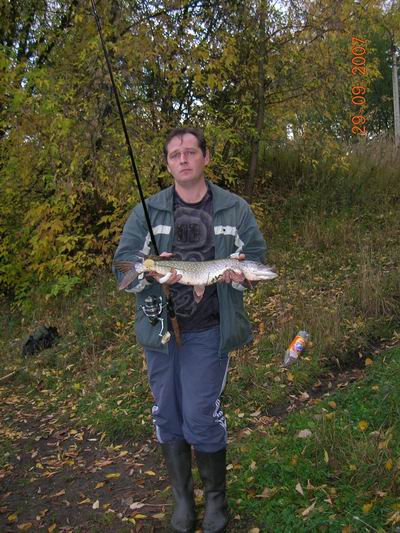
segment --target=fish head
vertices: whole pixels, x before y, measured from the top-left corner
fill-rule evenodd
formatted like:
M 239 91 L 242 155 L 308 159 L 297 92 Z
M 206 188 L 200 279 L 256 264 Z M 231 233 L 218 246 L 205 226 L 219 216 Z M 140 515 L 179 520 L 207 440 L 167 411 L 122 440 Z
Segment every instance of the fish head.
M 145 271 L 151 271 L 155 270 L 155 263 L 154 259 L 150 258 L 146 258 L 143 262 L 143 267 Z
M 252 281 L 270 280 L 276 278 L 278 274 L 274 270 L 273 268 L 258 262 L 254 261 L 242 261 L 240 265 L 241 269 L 247 280 Z

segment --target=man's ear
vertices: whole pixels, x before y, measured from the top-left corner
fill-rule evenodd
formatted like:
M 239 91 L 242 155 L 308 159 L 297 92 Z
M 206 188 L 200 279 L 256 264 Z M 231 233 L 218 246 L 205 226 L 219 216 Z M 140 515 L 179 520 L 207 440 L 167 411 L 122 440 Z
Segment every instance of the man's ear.
M 206 149 L 205 160 L 205 165 L 208 165 L 210 161 L 210 154 L 208 149 Z

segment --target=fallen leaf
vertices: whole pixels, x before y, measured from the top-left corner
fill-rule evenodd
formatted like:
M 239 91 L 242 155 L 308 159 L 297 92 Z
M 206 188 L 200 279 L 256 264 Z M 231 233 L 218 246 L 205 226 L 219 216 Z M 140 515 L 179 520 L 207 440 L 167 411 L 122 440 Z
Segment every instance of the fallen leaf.
M 390 458 L 385 464 L 385 468 L 387 471 L 391 471 L 393 467 L 393 460 Z
M 324 448 L 324 460 L 327 465 L 329 462 L 329 457 L 328 453 Z
M 17 528 L 18 530 L 23 531 L 27 531 L 32 528 L 32 523 L 30 522 L 26 522 L 28 523 L 23 523 L 18 525 Z
M 352 526 L 350 525 L 348 525 L 343 527 L 341 533 L 351 533 L 352 529 Z
M 53 533 L 55 530 L 57 526 L 57 524 L 56 523 L 52 524 L 51 526 L 49 526 L 47 531 L 49 532 L 47 533 Z
M 133 503 L 129 506 L 131 510 L 134 510 L 139 509 L 145 506 L 146 505 L 140 502 L 135 502 Z
M 372 508 L 373 507 L 373 503 L 371 502 L 369 503 L 367 503 L 362 506 L 362 509 L 365 514 L 369 513 L 369 512 Z
M 309 438 L 312 434 L 312 433 L 309 429 L 306 429 L 299 431 L 297 435 L 298 438 L 303 438 L 301 439 Z
M 91 503 L 91 502 L 90 498 L 87 498 L 83 500 L 79 502 L 78 501 L 78 505 L 82 505 L 84 504 Z
M 269 498 L 273 496 L 275 494 L 276 490 L 277 489 L 270 489 L 269 487 L 265 487 L 262 493 L 258 495 L 256 495 L 256 497 L 261 498 Z
M 300 514 L 303 516 L 307 516 L 314 508 L 316 504 L 316 500 Z
M 49 496 L 49 498 L 55 498 L 59 497 L 63 495 L 65 495 L 65 490 L 63 489 L 58 492 L 54 494 Z
M 248 532 L 249 533 L 260 533 L 260 529 L 257 527 L 253 527 L 255 528 L 251 528 Z
M 152 515 L 153 518 L 161 520 L 165 518 L 165 513 L 159 513 Z
M 303 496 L 304 496 L 304 493 L 301 485 L 299 481 L 296 485 L 295 490 Z
M 17 514 L 12 514 L 7 517 L 8 522 L 12 523 L 17 521 L 18 519 L 18 518 Z
M 120 477 L 120 473 L 110 473 L 106 475 L 106 478 L 109 479 L 115 479 Z
M 95 487 L 95 489 L 102 488 L 105 484 L 105 482 L 98 482 Z
M 365 360 L 365 364 L 366 366 L 371 365 L 373 364 L 373 360 L 370 358 L 366 358 Z
M 367 421 L 363 420 L 362 420 L 358 423 L 358 427 L 361 431 L 365 431 L 368 427 L 368 425 L 369 425 Z
M 152 476 L 156 476 L 155 472 L 151 471 L 153 470 L 150 470 L 143 472 L 147 475 Z
M 328 405 L 333 408 L 336 408 L 337 406 L 336 402 L 334 401 L 330 401 L 329 403 L 328 401 Z
M 257 463 L 253 460 L 250 465 L 250 469 L 253 471 L 257 468 L 256 464 Z
M 137 514 L 133 517 L 136 519 L 143 519 L 147 518 L 147 515 L 141 514 Z
M 93 503 L 92 508 L 94 509 L 98 509 L 100 505 L 99 502 L 99 500 L 97 500 Z

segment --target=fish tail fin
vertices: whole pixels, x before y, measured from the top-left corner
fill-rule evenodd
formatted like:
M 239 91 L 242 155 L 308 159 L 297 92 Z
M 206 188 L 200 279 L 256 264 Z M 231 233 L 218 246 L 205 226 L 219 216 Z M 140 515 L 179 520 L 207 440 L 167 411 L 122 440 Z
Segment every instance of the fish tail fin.
M 125 274 L 119 286 L 119 290 L 123 290 L 133 282 L 138 276 L 140 272 L 135 266 L 139 263 L 132 261 L 125 260 L 123 261 L 117 261 L 113 264 L 117 270 Z
M 121 290 L 125 289 L 127 287 L 138 277 L 139 273 L 135 271 L 131 270 L 125 274 L 118 288 Z

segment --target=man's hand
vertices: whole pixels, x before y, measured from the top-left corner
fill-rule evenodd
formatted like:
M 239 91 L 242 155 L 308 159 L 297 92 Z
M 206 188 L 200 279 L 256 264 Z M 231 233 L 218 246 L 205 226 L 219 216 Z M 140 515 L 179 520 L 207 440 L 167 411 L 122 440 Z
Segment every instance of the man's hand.
M 172 269 L 171 271 L 172 273 L 171 277 L 163 284 L 171 285 L 178 282 L 181 279 L 182 275 L 178 274 L 177 273 L 176 269 Z M 162 277 L 164 277 L 164 274 L 158 274 L 157 272 L 151 271 L 147 273 L 147 276 L 150 276 L 159 282 Z M 175 254 L 166 252 L 161 252 L 160 257 L 170 258 Z
M 243 273 L 237 273 L 232 270 L 227 270 L 223 275 L 220 281 L 221 282 L 229 283 L 233 282 L 238 283 L 242 283 L 245 281 L 245 277 Z M 236 260 L 241 261 L 245 260 L 245 254 L 240 254 Z

